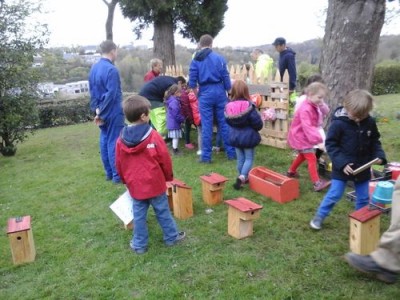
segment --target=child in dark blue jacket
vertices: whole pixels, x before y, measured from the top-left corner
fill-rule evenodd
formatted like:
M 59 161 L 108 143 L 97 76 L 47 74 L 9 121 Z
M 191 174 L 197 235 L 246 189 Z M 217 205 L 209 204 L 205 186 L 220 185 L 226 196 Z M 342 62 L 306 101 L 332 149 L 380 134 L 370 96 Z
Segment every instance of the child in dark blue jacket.
M 228 127 L 229 144 L 235 148 L 237 159 L 237 170 L 239 175 L 236 180 L 235 184 L 233 185 L 235 189 L 239 190 L 244 183 L 248 181 L 248 175 L 253 165 L 255 148 L 261 142 L 261 137 L 258 131 L 262 129 L 263 125 L 263 122 L 260 115 L 256 109 L 255 106 L 250 100 L 249 90 L 247 84 L 242 80 L 236 80 L 232 87 L 230 100 L 225 107 L 225 117 Z
M 370 167 L 356 175 L 352 172 L 359 167 L 377 158 L 378 158 L 377 164 L 386 164 L 386 158 L 379 139 L 380 135 L 375 121 L 369 114 L 373 107 L 373 98 L 371 94 L 364 90 L 354 90 L 346 95 L 343 102 L 343 106 L 336 109 L 333 116 L 332 121 L 328 130 L 325 146 L 332 163 L 331 187 L 320 204 L 315 216 L 310 223 L 311 228 L 318 230 L 322 229 L 322 224 L 324 220 L 330 213 L 336 203 L 340 200 L 344 193 L 347 181 L 350 180 L 354 182 L 356 194 L 356 200 L 355 209 L 357 210 L 369 204 L 369 181 L 371 177 Z

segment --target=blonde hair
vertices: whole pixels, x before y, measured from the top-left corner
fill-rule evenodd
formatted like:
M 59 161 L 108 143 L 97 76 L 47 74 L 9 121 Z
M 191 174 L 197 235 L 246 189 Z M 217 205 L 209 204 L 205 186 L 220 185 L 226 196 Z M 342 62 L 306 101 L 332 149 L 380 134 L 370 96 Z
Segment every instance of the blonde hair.
M 343 104 L 344 108 L 356 118 L 361 120 L 368 116 L 369 112 L 373 109 L 373 96 L 366 90 L 357 89 L 350 92 L 344 97 Z
M 305 93 L 308 95 L 313 95 L 317 94 L 322 89 L 327 97 L 329 91 L 328 90 L 327 86 L 323 83 L 319 82 L 314 82 L 310 84 L 305 88 Z

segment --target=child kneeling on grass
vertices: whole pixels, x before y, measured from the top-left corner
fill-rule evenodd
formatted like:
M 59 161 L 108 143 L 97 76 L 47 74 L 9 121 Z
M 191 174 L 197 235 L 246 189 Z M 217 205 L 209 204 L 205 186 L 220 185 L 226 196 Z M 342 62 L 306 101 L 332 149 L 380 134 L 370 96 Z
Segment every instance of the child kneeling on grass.
M 186 235 L 185 232 L 179 232 L 174 219 L 171 214 L 166 193 L 166 181 L 173 180 L 172 162 L 168 150 L 167 146 L 160 134 L 149 125 L 150 103 L 147 99 L 138 95 L 127 98 L 123 103 L 123 111 L 127 120 L 131 123 L 123 128 L 116 144 L 116 166 L 122 181 L 126 185 L 133 202 L 134 227 L 133 232 L 133 237 L 130 243 L 130 248 L 138 254 L 144 254 L 147 250 L 148 242 L 147 212 L 150 204 L 153 208 L 157 219 L 162 229 L 164 243 L 168 246 L 172 246 L 184 239 Z
M 310 223 L 311 228 L 318 230 L 322 229 L 322 224 L 324 220 L 330 213 L 336 203 L 340 200 L 344 193 L 347 181 L 350 180 L 354 182 L 356 197 L 355 210 L 360 209 L 369 204 L 369 181 L 371 177 L 371 170 L 369 168 L 357 174 L 353 174 L 354 170 L 375 159 L 378 158 L 377 164 L 386 164 L 385 154 L 382 148 L 380 140 L 380 135 L 375 120 L 369 114 L 373 107 L 373 98 L 371 94 L 364 90 L 354 90 L 346 95 L 343 102 L 343 106 L 336 109 L 332 118 L 325 143 L 328 154 L 332 162 L 331 186 L 327 193 L 320 204 L 315 216 Z

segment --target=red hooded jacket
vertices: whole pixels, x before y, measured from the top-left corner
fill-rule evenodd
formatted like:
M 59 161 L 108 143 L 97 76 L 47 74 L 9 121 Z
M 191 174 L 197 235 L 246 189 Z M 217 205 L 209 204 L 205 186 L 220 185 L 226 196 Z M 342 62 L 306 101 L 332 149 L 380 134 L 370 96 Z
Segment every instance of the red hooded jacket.
M 129 125 L 124 127 L 117 141 L 116 148 L 116 167 L 122 181 L 127 187 L 131 196 L 137 200 L 146 200 L 166 192 L 166 181 L 173 181 L 173 174 L 172 163 L 167 146 L 159 133 L 150 127 L 148 123 L 138 125 Z

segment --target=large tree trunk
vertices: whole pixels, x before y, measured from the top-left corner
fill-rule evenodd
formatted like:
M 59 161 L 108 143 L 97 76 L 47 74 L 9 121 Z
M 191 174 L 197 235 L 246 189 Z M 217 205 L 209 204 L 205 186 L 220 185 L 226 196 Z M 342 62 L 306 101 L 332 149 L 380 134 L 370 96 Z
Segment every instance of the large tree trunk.
M 379 39 L 385 16 L 385 4 L 386 0 L 358 0 L 354 1 L 340 0 L 329 0 L 322 54 L 320 64 L 321 73 L 328 86 L 331 91 L 329 104 L 332 110 L 336 108 L 342 101 L 343 97 L 350 91 L 357 88 L 370 90 L 371 85 L 374 65 L 378 47 Z
M 166 16 L 165 18 L 158 18 L 154 23 L 154 35 L 153 39 L 154 45 L 153 51 L 154 57 L 159 58 L 163 61 L 163 66 L 168 66 L 175 65 L 175 56 L 174 33 L 174 29 L 173 22 L 170 16 Z
M 110 2 L 108 2 L 105 0 L 102 1 L 107 5 L 108 9 L 108 13 L 106 22 L 105 26 L 106 32 L 106 40 L 110 40 L 113 41 L 113 21 L 115 9 L 116 6 L 119 1 L 120 0 L 113 0 Z

